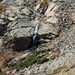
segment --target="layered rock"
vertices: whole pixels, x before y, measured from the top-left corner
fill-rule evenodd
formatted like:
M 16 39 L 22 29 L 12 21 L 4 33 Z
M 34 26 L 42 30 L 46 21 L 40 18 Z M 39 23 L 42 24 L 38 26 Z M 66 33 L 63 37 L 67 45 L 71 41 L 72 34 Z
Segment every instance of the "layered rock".
M 4 40 L 4 46 L 12 47 L 13 50 L 21 50 L 26 49 L 31 47 L 29 46 L 33 46 L 32 45 L 33 38 L 32 38 L 34 31 L 34 29 L 38 23 L 39 25 L 40 23 L 38 31 L 38 35 L 40 39 L 41 40 L 38 40 L 42 42 L 40 43 L 47 42 L 53 39 L 59 35 L 58 33 L 59 31 L 58 20 L 55 15 L 55 13 L 54 15 L 56 9 L 58 8 L 58 5 L 54 3 L 50 4 L 52 3 L 42 2 L 44 3 L 40 4 L 39 8 L 35 9 L 35 6 L 34 8 L 28 7 L 22 8 L 21 10 L 21 14 L 22 12 L 24 17 L 22 17 L 22 18 L 17 20 L 12 23 L 11 22 L 8 26 L 7 32 L 5 33 Z M 50 14 L 53 13 L 52 15 L 49 15 L 50 12 Z M 49 10 L 50 5 L 51 7 Z M 37 10 L 37 12 L 34 11 Z M 55 7 L 56 5 L 57 7 Z M 30 9 L 27 9 L 28 8 Z

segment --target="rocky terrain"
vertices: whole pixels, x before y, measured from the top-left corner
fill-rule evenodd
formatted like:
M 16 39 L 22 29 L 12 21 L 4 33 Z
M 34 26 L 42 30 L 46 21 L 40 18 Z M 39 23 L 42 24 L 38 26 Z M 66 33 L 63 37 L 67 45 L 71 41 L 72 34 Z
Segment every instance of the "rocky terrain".
M 75 36 L 75 1 L 73 0 L 1 0 L 0 3 L 0 75 L 75 75 Z

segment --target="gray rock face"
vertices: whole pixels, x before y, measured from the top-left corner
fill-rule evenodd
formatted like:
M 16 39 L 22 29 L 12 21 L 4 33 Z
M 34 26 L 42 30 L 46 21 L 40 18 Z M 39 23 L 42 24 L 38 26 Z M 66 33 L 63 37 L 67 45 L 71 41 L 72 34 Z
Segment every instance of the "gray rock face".
M 19 50 L 21 50 L 25 48 L 28 48 L 31 43 L 31 37 L 30 39 L 31 34 L 30 36 L 30 31 L 32 27 L 30 26 L 34 25 L 30 23 L 30 19 L 29 18 L 25 18 L 25 19 L 18 20 L 14 22 L 9 24 L 8 27 L 8 31 L 9 32 L 5 33 L 5 39 L 7 42 L 5 43 L 7 46 L 8 41 L 11 41 L 8 43 L 12 44 L 9 46 L 13 48 L 12 49 L 16 50 L 14 49 Z M 8 40 L 7 41 L 7 39 L 8 39 Z
M 7 32 L 5 34 L 4 43 L 5 47 L 6 45 L 10 47 L 12 47 L 13 50 L 20 50 L 25 49 L 30 47 L 32 43 L 32 37 L 34 30 L 35 29 L 31 27 L 34 27 L 38 24 L 39 20 L 35 20 L 31 21 L 31 19 L 27 17 L 26 17 L 22 19 L 18 19 L 17 21 L 13 22 L 8 25 Z M 45 41 L 45 40 L 54 38 L 54 37 L 59 34 L 57 34 L 58 28 L 58 27 L 51 25 L 53 24 L 50 24 L 46 23 L 48 24 L 41 23 L 39 27 L 38 34 L 39 37 Z M 40 40 L 41 42 L 43 41 L 41 40 Z
M 14 0 L 3 0 L 2 3 L 8 4 L 12 4 L 12 2 L 16 1 Z
M 40 40 L 38 40 L 42 42 L 41 43 L 45 41 L 46 43 L 48 39 L 49 40 L 50 40 L 55 38 L 58 34 L 58 30 L 59 26 L 57 26 L 57 23 L 58 21 L 55 15 L 54 17 L 54 14 L 52 14 L 52 17 L 50 17 L 49 12 L 50 14 L 50 10 L 52 7 L 54 7 L 55 3 L 52 3 L 51 7 L 49 10 L 49 7 L 47 6 L 50 6 L 46 4 L 48 4 L 49 3 L 44 4 L 45 10 L 43 7 L 44 11 L 43 9 L 42 12 L 47 12 L 43 14 L 45 14 L 46 15 L 42 15 L 37 12 L 32 15 L 30 16 L 32 17 L 28 17 L 24 15 L 24 18 L 19 19 L 11 23 L 7 26 L 8 28 L 7 27 L 7 32 L 5 33 L 4 40 L 4 46 L 6 46 L 10 47 L 14 50 L 20 50 L 28 48 L 30 48 L 30 47 L 32 43 L 33 38 L 32 37 L 34 31 L 34 27 L 39 23 L 40 23 L 38 33 L 39 38 L 40 36 Z M 24 8 L 20 11 L 28 15 L 32 14 L 31 11 L 28 11 L 31 9 L 32 10 L 31 8 L 29 9 L 26 9 L 29 7 L 26 7 Z M 54 13 L 54 10 L 56 10 L 57 7 L 51 12 L 52 13 Z M 32 18 L 33 16 L 34 18 L 35 19 Z M 34 11 L 34 8 L 33 9 Z M 48 8 L 48 11 L 47 9 Z M 47 17 L 44 17 L 45 16 Z
M 37 7 L 37 9 L 35 9 L 36 7 L 34 5 L 32 6 L 33 8 L 30 7 L 30 8 L 26 6 L 24 9 L 24 6 L 21 10 L 21 12 L 25 13 L 26 14 L 28 15 L 24 15 L 23 14 L 24 18 L 23 17 L 13 22 L 8 25 L 7 32 L 5 34 L 4 39 L 4 43 L 5 47 L 6 45 L 10 47 L 12 47 L 13 50 L 19 50 L 29 48 L 29 47 L 32 43 L 33 38 L 32 37 L 34 31 L 34 27 L 38 24 L 36 23 L 40 23 L 38 33 L 38 35 L 40 39 L 39 41 L 41 41 L 41 43 L 50 41 L 51 40 L 58 36 L 60 33 L 60 31 L 63 31 L 70 28 L 72 23 L 72 20 L 70 20 L 71 18 L 70 14 L 68 14 L 70 8 L 71 10 L 71 4 L 68 2 L 64 2 L 66 3 L 62 2 L 54 3 L 48 3 L 46 2 L 43 4 L 40 3 L 39 7 Z M 31 9 L 34 13 L 35 11 L 36 10 L 37 12 L 32 15 L 30 16 L 32 17 L 26 17 L 31 14 L 31 10 L 30 12 Z M 38 9 L 40 9 L 41 7 L 41 11 L 43 11 L 40 14 L 38 13 Z M 29 1 L 30 0 L 27 0 L 26 3 Z M 63 9 L 63 6 L 67 6 L 65 7 Z M 45 13 L 43 14 L 41 16 L 41 14 L 42 13 Z M 31 18 L 34 16 L 34 19 Z M 32 2 L 36 2 L 34 1 L 32 0 Z M 29 4 L 31 1 L 28 3 Z M 68 3 L 68 6 L 67 4 Z M 73 8 L 74 10 L 74 7 Z M 27 9 L 28 8 L 30 9 Z M 72 14 L 72 11 L 71 12 Z

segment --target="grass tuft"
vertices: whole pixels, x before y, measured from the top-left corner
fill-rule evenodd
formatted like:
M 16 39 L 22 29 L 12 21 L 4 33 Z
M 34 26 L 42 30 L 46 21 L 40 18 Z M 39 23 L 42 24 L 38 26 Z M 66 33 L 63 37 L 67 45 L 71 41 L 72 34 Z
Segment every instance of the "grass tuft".
M 25 3 L 27 0 L 24 0 Z
M 67 69 L 66 72 L 70 70 L 71 69 Z
M 53 60 L 57 57 L 52 57 L 52 61 Z
M 37 55 L 39 55 L 37 54 L 43 53 L 46 51 L 44 50 L 38 50 L 40 51 L 35 51 L 32 53 Z
M 27 15 L 24 13 L 20 14 L 26 16 L 31 17 L 31 15 Z
M 38 64 L 43 64 L 43 63 L 48 61 L 50 59 L 46 58 L 44 58 L 40 60 L 39 59 Z

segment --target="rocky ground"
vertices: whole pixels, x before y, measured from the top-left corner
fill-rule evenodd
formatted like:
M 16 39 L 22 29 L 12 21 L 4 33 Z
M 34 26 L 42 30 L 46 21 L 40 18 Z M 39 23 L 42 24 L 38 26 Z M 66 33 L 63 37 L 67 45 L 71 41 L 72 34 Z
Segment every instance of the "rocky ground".
M 75 46 L 75 7 L 75 1 L 73 0 L 34 0 L 1 0 L 0 7 L 0 70 L 1 70 L 0 74 L 3 75 L 75 75 L 75 50 L 74 52 Z M 39 38 L 36 46 L 32 48 L 33 44 L 34 29 L 36 28 L 37 24 L 39 24 L 38 31 L 38 36 Z

